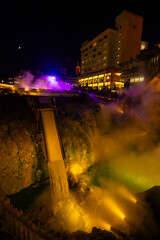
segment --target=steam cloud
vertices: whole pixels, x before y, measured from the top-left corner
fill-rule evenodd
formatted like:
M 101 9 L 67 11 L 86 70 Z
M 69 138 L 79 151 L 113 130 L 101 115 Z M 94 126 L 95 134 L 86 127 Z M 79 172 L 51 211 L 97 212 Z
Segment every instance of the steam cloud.
M 57 91 L 63 91 L 67 90 L 68 91 L 72 89 L 73 87 L 71 84 L 63 82 L 61 79 L 56 76 L 52 75 L 53 76 L 47 75 L 42 76 L 38 78 L 37 78 L 29 71 L 24 71 L 21 77 L 16 76 L 16 87 L 28 89 L 45 89 Z
M 94 226 L 109 230 L 111 226 L 118 226 L 119 229 L 125 232 L 130 231 L 126 219 L 133 223 L 134 230 L 138 229 L 139 225 L 142 221 L 144 214 L 144 208 L 139 215 L 136 205 L 136 200 L 134 194 L 148 189 L 160 183 L 160 176 L 159 172 L 160 166 L 160 145 L 159 141 L 160 133 L 160 104 L 160 95 L 156 93 L 152 89 L 145 85 L 137 85 L 125 91 L 123 95 L 117 101 L 110 104 L 104 104 L 100 103 L 100 110 L 97 119 L 97 128 L 94 133 L 93 142 L 93 153 L 95 156 L 95 162 L 82 177 L 81 181 L 85 180 L 84 175 L 88 176 L 87 181 L 90 191 L 79 200 L 79 195 L 77 195 L 78 205 L 72 213 L 77 214 L 87 225 L 81 226 L 81 230 L 90 231 Z M 70 217 L 70 208 L 65 204 L 65 211 L 60 212 L 59 219 L 67 222 Z M 79 229 L 79 225 L 82 221 L 77 220 L 77 226 L 74 225 L 74 230 Z M 73 231 L 72 221 L 67 227 Z
M 159 171 L 160 167 L 160 114 L 160 95 L 147 86 L 141 84 L 126 90 L 123 95 L 115 102 L 108 104 L 99 103 L 100 107 L 100 111 L 97 115 L 97 127 L 94 131 L 91 141 L 93 142 L 93 152 L 95 160 L 93 165 L 85 172 L 79 175 L 80 182 L 85 182 L 83 192 L 74 192 L 74 195 L 68 200 L 64 202 L 60 202 L 55 213 L 56 216 L 62 229 L 72 232 L 80 229 L 89 232 L 91 231 L 92 227 L 98 227 L 106 230 L 110 230 L 112 226 L 116 227 L 125 233 L 130 232 L 129 226 L 133 226 L 135 231 L 139 228 L 145 214 L 144 208 L 140 209 L 136 205 L 136 198 L 133 194 L 144 191 L 160 183 L 160 175 Z
M 139 225 L 142 221 L 145 209 L 141 210 L 141 216 L 138 212 L 136 205 L 136 199 L 133 194 L 144 191 L 160 183 L 160 176 L 159 172 L 160 166 L 160 145 L 159 141 L 160 133 L 160 128 L 159 124 L 160 120 L 160 98 L 159 94 L 154 92 L 154 90 L 145 85 L 137 85 L 125 90 L 124 94 L 117 101 L 110 104 L 104 104 L 100 103 L 100 110 L 97 119 L 97 128 L 94 133 L 93 142 L 93 152 L 95 156 L 95 162 L 85 174 L 89 180 L 87 183 L 90 189 L 87 195 L 85 195 L 82 201 L 79 201 L 79 205 L 92 221 L 88 223 L 88 229 L 94 226 L 109 230 L 111 226 L 117 226 L 125 232 L 129 231 L 126 218 L 133 223 L 134 230 L 138 229 Z M 82 181 L 85 179 L 82 175 Z
M 115 103 L 108 105 L 101 105 L 102 114 L 99 118 L 99 129 L 96 133 L 94 143 L 96 151 L 95 151 L 97 166 L 102 165 L 104 170 L 104 165 L 108 166 L 108 174 L 106 171 L 106 175 L 111 174 L 116 181 L 124 183 L 132 192 L 143 191 L 160 183 L 160 176 L 159 172 L 160 162 L 159 158 L 160 154 L 160 145 L 159 141 L 160 133 L 160 128 L 159 124 L 160 120 L 160 96 L 151 89 L 144 85 L 133 87 L 126 91 L 122 99 Z M 102 175 L 106 176 L 104 171 Z

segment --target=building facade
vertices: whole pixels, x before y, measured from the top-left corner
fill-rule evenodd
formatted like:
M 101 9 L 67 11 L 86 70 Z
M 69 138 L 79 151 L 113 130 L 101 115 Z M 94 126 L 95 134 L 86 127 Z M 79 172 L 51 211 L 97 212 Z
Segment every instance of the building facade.
M 86 76 L 90 74 L 97 73 L 103 71 L 107 68 L 110 67 L 115 66 L 116 58 L 116 45 L 117 31 L 113 29 L 106 29 L 106 30 L 93 39 L 94 40 L 84 42 L 82 45 L 81 50 L 81 76 Z
M 96 89 L 100 90 L 104 89 L 109 90 L 113 90 L 120 89 L 124 87 L 124 83 L 123 79 L 120 78 L 121 73 L 113 70 L 115 69 L 110 69 L 110 71 L 97 74 L 94 74 L 87 77 L 80 78 L 79 83 L 81 86 L 82 87 L 90 87 L 96 90 Z
M 133 13 L 129 12 L 125 10 L 116 17 L 116 29 L 118 33 L 117 36 L 117 64 L 118 64 L 130 61 L 131 59 L 135 59 L 138 54 L 139 56 L 141 45 L 141 39 L 142 33 L 143 19 L 142 17 Z
M 137 59 L 131 59 L 133 60 L 127 62 L 120 65 L 121 71 L 122 72 L 121 77 L 122 81 L 129 84 L 130 85 L 145 81 L 146 84 L 151 83 L 154 78 L 160 73 L 160 48 L 153 48 L 153 49 L 141 51 L 141 53 L 135 58 Z
M 143 18 L 135 14 L 131 13 L 127 11 L 123 11 L 120 15 L 117 16 L 115 29 L 109 28 L 90 41 L 87 41 L 82 44 L 81 51 L 81 76 L 79 82 L 81 86 L 87 86 L 101 90 L 103 88 L 111 89 L 116 88 L 123 88 L 125 83 L 121 80 L 119 72 L 119 64 L 133 59 L 140 53 L 141 41 L 142 30 Z

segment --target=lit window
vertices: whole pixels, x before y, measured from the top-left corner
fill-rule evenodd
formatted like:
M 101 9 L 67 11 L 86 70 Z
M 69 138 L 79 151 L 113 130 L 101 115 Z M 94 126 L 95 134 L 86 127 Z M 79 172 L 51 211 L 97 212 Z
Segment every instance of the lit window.
M 140 81 L 144 81 L 144 77 L 140 77 Z
M 139 82 L 139 78 L 135 78 L 135 82 Z
M 130 82 L 134 82 L 134 78 L 132 78 L 131 77 Z

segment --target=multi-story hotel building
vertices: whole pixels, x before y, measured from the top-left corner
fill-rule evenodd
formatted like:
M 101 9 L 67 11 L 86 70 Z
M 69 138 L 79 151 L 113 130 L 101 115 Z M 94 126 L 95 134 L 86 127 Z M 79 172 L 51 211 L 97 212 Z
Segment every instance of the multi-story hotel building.
M 143 18 L 140 16 L 133 13 L 126 11 L 121 12 L 116 18 L 116 28 L 118 33 L 117 36 L 117 64 L 127 62 L 131 60 L 131 59 L 135 59 L 136 57 L 140 52 L 141 42 L 142 28 L 143 22 Z
M 87 41 L 82 44 L 81 53 L 81 75 L 84 76 L 94 72 L 99 72 L 104 70 L 108 67 L 111 67 L 115 65 L 116 57 L 116 45 L 117 31 L 111 28 L 107 29 L 92 40 L 88 42 Z
M 124 83 L 120 78 L 120 74 L 117 70 L 119 64 L 134 58 L 140 53 L 141 38 L 143 18 L 135 14 L 131 13 L 127 11 L 124 11 L 116 17 L 116 29 L 109 28 L 100 34 L 90 41 L 86 41 L 82 44 L 81 51 L 81 76 L 79 82 L 81 86 L 87 86 L 101 90 L 102 88 L 106 88 L 110 89 L 115 88 L 120 88 L 124 87 Z

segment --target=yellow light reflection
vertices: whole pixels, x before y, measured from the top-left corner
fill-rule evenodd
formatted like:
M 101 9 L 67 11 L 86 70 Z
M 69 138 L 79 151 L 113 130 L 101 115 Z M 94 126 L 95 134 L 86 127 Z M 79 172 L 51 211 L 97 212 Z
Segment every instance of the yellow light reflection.
M 13 85 L 5 84 L 1 84 L 0 82 L 0 87 L 9 88 L 14 88 L 14 86 Z
M 120 108 L 118 106 L 117 111 L 122 114 L 125 112 Z
M 119 190 L 119 193 L 124 197 L 134 203 L 138 202 L 137 201 L 135 197 L 126 189 L 121 187 Z
M 73 164 L 71 167 L 70 171 L 75 175 L 78 175 L 82 173 L 83 172 L 83 168 L 78 164 Z
M 119 72 L 115 73 L 115 75 L 120 76 L 121 74 L 122 73 L 117 73 Z
M 125 217 L 125 216 L 118 206 L 117 205 L 113 200 L 108 198 L 109 199 L 105 199 L 104 202 L 107 207 L 110 207 L 110 210 L 113 212 L 119 217 L 123 220 Z
M 109 224 L 105 221 L 101 219 L 98 219 L 97 222 L 97 226 L 101 228 L 102 229 L 109 231 L 111 231 L 111 225 Z
M 120 113 L 123 114 L 124 112 L 124 111 L 120 109 Z
M 59 202 L 56 206 L 54 211 L 55 213 L 56 218 L 59 220 L 63 227 L 65 229 L 70 232 L 74 232 L 75 231 L 80 230 L 90 233 L 94 225 L 92 224 L 92 220 L 89 216 L 89 215 L 84 212 L 84 211 L 80 206 L 75 200 L 71 198 L 64 201 Z

